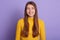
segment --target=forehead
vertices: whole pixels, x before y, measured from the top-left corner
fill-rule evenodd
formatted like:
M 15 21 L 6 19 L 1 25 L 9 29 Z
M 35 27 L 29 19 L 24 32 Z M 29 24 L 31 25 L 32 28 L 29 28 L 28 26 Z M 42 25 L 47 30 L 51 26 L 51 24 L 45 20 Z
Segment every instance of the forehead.
M 28 4 L 27 7 L 34 7 L 32 4 Z

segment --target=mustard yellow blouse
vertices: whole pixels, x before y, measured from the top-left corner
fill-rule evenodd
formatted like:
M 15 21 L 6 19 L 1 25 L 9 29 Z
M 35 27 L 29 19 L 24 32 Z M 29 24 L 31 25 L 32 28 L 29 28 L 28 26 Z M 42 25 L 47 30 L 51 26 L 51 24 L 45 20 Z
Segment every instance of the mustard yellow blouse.
M 20 34 L 22 29 L 23 31 L 24 23 L 24 19 L 23 18 L 19 19 L 17 24 L 16 35 L 15 40 L 22 40 L 20 39 L 25 40 L 46 40 L 46 38 L 45 34 L 46 36 L 45 31 L 45 26 L 43 20 L 39 19 L 38 18 L 39 28 L 39 33 L 40 35 L 34 38 L 32 36 L 32 30 L 33 22 L 33 18 L 29 17 L 28 18 L 29 28 L 29 32 L 28 37 L 21 37 Z

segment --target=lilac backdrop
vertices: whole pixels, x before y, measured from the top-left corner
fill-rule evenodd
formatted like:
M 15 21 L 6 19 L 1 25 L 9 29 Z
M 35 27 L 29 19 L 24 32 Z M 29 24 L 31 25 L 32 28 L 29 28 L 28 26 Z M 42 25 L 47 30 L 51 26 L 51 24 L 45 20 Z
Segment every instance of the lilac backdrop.
M 0 0 L 0 40 L 14 40 L 15 38 L 16 25 L 18 20 L 19 19 L 23 17 L 24 15 L 24 8 L 27 1 L 30 1 L 28 0 Z M 60 40 L 60 30 L 59 32 L 60 28 L 60 0 L 31 0 L 35 2 L 36 2 L 38 10 L 38 14 L 39 18 L 43 19 L 45 23 L 46 32 L 46 36 L 47 40 Z

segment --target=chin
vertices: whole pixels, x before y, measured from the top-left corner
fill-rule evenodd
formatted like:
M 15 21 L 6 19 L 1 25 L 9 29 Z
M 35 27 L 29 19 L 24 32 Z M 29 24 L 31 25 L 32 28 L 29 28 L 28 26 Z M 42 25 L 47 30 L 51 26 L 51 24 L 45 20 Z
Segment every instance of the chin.
M 33 17 L 33 15 L 30 15 L 30 17 Z
M 35 15 L 30 15 L 28 16 L 33 17 Z

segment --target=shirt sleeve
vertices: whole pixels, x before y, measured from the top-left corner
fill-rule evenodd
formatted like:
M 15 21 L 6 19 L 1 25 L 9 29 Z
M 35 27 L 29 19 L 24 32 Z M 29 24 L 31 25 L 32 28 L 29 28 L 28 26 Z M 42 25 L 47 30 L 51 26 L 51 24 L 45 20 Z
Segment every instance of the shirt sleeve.
M 22 35 L 20 35 L 21 29 L 21 23 L 20 19 L 17 23 L 16 32 L 15 40 L 20 40 L 20 36 Z
M 46 38 L 45 27 L 44 21 L 41 21 L 39 25 L 40 25 L 40 39 L 42 40 L 46 40 Z

